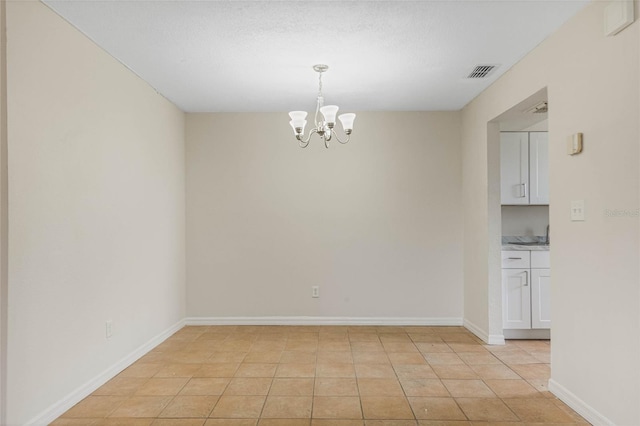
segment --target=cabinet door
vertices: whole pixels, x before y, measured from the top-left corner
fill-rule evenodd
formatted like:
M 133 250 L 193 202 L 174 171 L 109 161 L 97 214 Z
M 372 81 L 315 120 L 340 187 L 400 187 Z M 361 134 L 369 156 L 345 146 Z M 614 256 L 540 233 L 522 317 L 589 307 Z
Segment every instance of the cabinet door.
M 510 205 L 529 204 L 528 192 L 529 172 L 528 132 L 501 132 L 501 139 L 500 160 L 501 168 L 501 204 Z
M 531 269 L 531 275 L 532 319 L 532 328 L 537 329 L 549 329 L 551 326 L 551 297 L 550 293 L 551 289 L 550 284 L 550 269 Z
M 549 157 L 548 132 L 531 132 L 529 136 L 529 182 L 530 186 L 529 197 L 529 204 L 540 204 L 545 205 L 549 204 Z
M 529 278 L 530 269 L 503 269 L 502 272 L 503 328 L 508 329 L 531 329 L 531 296 Z

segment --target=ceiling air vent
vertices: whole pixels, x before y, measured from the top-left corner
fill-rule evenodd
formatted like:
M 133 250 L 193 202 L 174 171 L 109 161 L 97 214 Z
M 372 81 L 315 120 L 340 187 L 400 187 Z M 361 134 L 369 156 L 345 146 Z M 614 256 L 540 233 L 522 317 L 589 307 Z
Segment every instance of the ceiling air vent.
M 498 66 L 494 65 L 477 65 L 467 76 L 466 78 L 473 79 L 485 78 L 490 74 L 494 71 L 493 70 Z

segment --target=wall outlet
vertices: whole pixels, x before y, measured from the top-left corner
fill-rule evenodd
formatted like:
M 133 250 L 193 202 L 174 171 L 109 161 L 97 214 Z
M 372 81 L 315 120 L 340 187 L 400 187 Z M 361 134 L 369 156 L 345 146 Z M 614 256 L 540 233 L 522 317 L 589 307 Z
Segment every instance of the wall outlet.
M 312 286 L 312 298 L 319 298 L 319 286 Z
M 108 320 L 105 324 L 105 330 L 106 338 L 109 339 L 112 337 L 113 333 L 113 325 L 112 320 Z

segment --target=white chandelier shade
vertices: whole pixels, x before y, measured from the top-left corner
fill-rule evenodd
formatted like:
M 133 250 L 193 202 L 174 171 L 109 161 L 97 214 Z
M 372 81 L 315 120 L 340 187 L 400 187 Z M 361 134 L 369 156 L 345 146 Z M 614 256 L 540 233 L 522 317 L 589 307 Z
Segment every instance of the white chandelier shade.
M 338 116 L 346 136 L 346 140 L 342 140 L 334 130 L 339 107 L 335 105 L 323 105 L 324 101 L 322 94 L 322 73 L 327 71 L 328 65 L 317 64 L 312 68 L 319 73 L 319 88 L 314 122 L 315 126 L 305 138 L 304 134 L 307 121 L 307 112 L 303 111 L 290 111 L 289 115 L 291 119 L 290 124 L 301 147 L 306 148 L 310 141 L 311 137 L 314 133 L 319 135 L 324 140 L 325 148 L 329 147 L 328 143 L 333 137 L 341 143 L 345 144 L 350 141 L 350 136 L 353 130 L 353 125 L 356 115 L 353 113 L 348 113 Z M 323 119 L 319 121 L 319 114 L 321 114 Z

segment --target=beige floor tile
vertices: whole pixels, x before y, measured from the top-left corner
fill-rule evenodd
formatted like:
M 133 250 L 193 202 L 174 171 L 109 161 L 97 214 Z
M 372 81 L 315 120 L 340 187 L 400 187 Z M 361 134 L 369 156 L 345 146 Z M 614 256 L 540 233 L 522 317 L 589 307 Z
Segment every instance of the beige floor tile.
M 290 363 L 288 364 L 279 364 L 276 371 L 275 376 L 278 377 L 287 377 L 291 378 L 310 377 L 314 377 L 316 370 L 316 364 L 300 364 Z
M 316 363 L 316 351 L 284 351 L 281 357 L 280 362 L 282 364 L 286 363 L 307 364 Z
M 467 420 L 464 414 L 460 409 L 453 398 L 435 397 L 409 397 L 408 399 L 417 419 L 434 420 Z
M 362 414 L 360 400 L 358 397 L 349 397 L 347 396 L 335 397 L 315 396 L 313 402 L 313 418 L 336 419 L 362 419 Z
M 384 344 L 385 343 L 412 343 L 412 340 L 406 332 L 401 332 L 399 333 L 383 333 L 379 334 L 380 341 Z
M 450 395 L 443 383 L 438 379 L 401 379 L 401 384 L 407 397 L 449 397 Z
M 94 391 L 92 395 L 97 396 L 106 396 L 110 395 L 115 396 L 122 395 L 120 396 L 131 395 L 142 385 L 150 379 L 146 378 L 134 378 L 117 376 L 106 383 L 95 391 Z
M 158 378 L 164 378 L 185 377 L 189 378 L 194 376 L 200 369 L 202 365 L 194 363 L 187 363 L 185 364 L 169 364 L 162 367 L 158 373 L 153 377 Z
M 364 426 L 364 420 L 348 420 L 326 419 L 311 419 L 311 426 Z
M 417 421 L 415 420 L 365 420 L 365 426 L 417 426 Z
M 315 378 L 315 387 L 314 394 L 317 396 L 359 396 L 358 386 L 355 378 Z
M 558 407 L 552 400 L 544 398 L 536 399 L 505 399 L 504 401 L 507 405 L 522 421 L 529 422 L 560 423 L 572 423 L 574 419 Z
M 266 397 L 262 396 L 226 396 L 222 395 L 218 401 L 210 415 L 210 417 L 217 418 L 240 418 L 255 419 L 259 418 L 265 401 Z
M 219 398 L 218 396 L 176 396 L 162 412 L 161 411 L 160 417 L 183 418 L 192 418 L 190 417 L 204 418 L 208 417 Z
M 110 418 L 102 420 L 104 421 L 98 425 L 102 426 L 141 426 L 158 425 L 158 419 L 148 418 Z M 204 423 L 204 419 L 199 419 L 199 426 L 200 426 Z M 185 421 L 188 419 L 175 419 L 178 421 Z M 182 424 L 186 426 L 192 426 L 187 423 Z M 178 425 L 177 421 L 175 425 Z
M 221 395 L 230 381 L 230 378 L 191 378 L 180 392 L 180 395 Z
M 508 365 L 531 364 L 535 364 L 542 363 L 538 359 L 523 351 L 519 350 L 517 351 L 506 352 L 500 353 L 495 353 L 495 355 L 499 360 Z
M 238 369 L 235 373 L 235 377 L 273 377 L 279 364 L 255 363 L 241 363 Z
M 499 399 L 495 398 L 456 398 L 456 401 L 470 421 L 486 421 L 490 422 L 501 421 L 519 421 L 518 417 Z
M 433 365 L 432 367 L 438 377 L 442 379 L 474 379 L 478 378 L 477 373 L 469 366 L 462 364 L 460 365 Z
M 449 421 L 439 420 L 418 420 L 418 426 L 473 426 L 472 422 L 466 421 L 459 421 L 453 420 Z M 491 425 L 486 424 L 478 425 L 479 426 L 523 426 L 518 424 L 502 425 L 494 423 L 489 424 Z
M 417 353 L 418 351 L 417 347 L 412 343 L 397 343 L 393 342 L 391 343 L 383 343 L 384 350 L 388 353 L 398 352 L 403 353 Z
M 267 395 L 271 386 L 272 380 L 271 378 L 256 378 L 252 377 L 248 378 L 244 377 L 236 377 L 231 380 L 225 390 L 223 395 L 252 396 Z
M 360 396 L 396 396 L 403 397 L 404 393 L 403 389 L 397 379 L 382 379 L 360 378 L 358 380 L 358 387 Z
M 259 426 L 309 426 L 311 421 L 310 419 L 260 419 L 258 425 Z
M 204 426 L 256 426 L 259 419 L 209 419 L 205 422 Z
M 280 359 L 282 355 L 282 351 L 265 351 L 261 352 L 249 352 L 244 359 L 243 363 L 279 363 Z
M 242 362 L 247 357 L 248 352 L 237 352 L 239 351 L 231 352 L 227 352 L 223 351 L 221 352 L 215 352 L 207 359 L 206 363 L 231 363 L 238 364 Z
M 324 341 L 320 340 L 318 346 L 318 351 L 321 352 L 325 351 L 336 352 L 343 352 L 350 351 L 351 347 L 350 343 L 348 339 L 342 341 Z
M 402 397 L 361 397 L 362 408 L 365 419 L 385 419 L 389 420 L 414 419 L 413 413 L 406 398 Z
M 135 395 L 146 396 L 162 396 L 177 395 L 189 380 L 189 378 L 183 377 L 178 377 L 176 378 L 152 378 L 139 387 L 135 393 Z
M 110 416 L 115 418 L 122 417 L 157 417 L 173 398 L 172 396 L 133 396 L 124 401 Z
M 311 419 L 311 426 L 364 426 L 364 420 L 347 420 L 325 419 Z
M 487 386 L 482 380 L 465 380 L 443 379 L 442 382 L 453 397 L 465 397 L 486 398 L 497 397 Z
M 418 352 L 413 353 L 401 352 L 392 352 L 387 354 L 390 360 L 393 365 L 413 365 L 426 364 L 426 361 L 422 354 Z
M 200 364 L 205 362 L 213 355 L 213 350 L 201 351 L 195 351 L 184 350 L 180 351 L 172 352 L 167 359 L 169 362 L 178 363 L 191 363 Z
M 476 338 L 472 336 L 465 333 L 446 333 L 442 334 L 439 334 L 446 343 L 466 343 L 477 344 Z
M 457 353 L 460 358 L 468 365 L 476 365 L 495 364 L 502 365 L 502 362 L 492 354 L 487 351 L 483 352 L 473 352 Z
M 353 351 L 352 353 L 353 359 L 355 364 L 390 364 L 390 360 L 385 352 L 371 352 Z
M 401 379 L 406 378 L 438 378 L 433 368 L 428 365 L 396 365 L 392 367 L 396 373 L 397 377 Z
M 420 333 L 409 333 L 409 334 L 411 338 L 414 343 L 445 343 L 439 335 L 430 333 L 426 334 Z
M 351 347 L 352 351 L 367 352 L 384 352 L 385 350 L 383 346 L 380 342 L 351 342 Z
M 520 377 L 512 370 L 508 367 L 504 365 L 498 364 L 486 364 L 482 365 L 476 365 L 470 366 L 477 374 L 480 378 L 485 379 L 519 379 Z
M 254 342 L 251 347 L 250 352 L 281 352 L 285 350 L 286 344 L 286 339 L 281 340 L 261 341 Z
M 549 364 L 551 361 L 549 352 L 531 352 L 530 354 L 540 362 Z
M 261 417 L 266 418 L 275 418 L 279 419 L 290 418 L 311 418 L 312 401 L 314 399 L 310 396 L 295 397 L 287 396 L 273 396 L 271 395 L 267 397 Z
M 395 372 L 391 365 L 381 364 L 355 364 L 356 374 L 356 378 L 395 378 L 396 376 Z
M 440 340 L 440 342 L 419 342 L 415 343 L 418 350 L 422 353 L 452 353 L 453 351 L 450 346 Z
M 318 342 L 316 341 L 308 340 L 294 341 L 288 340 L 285 346 L 285 351 L 317 351 L 318 347 Z
M 545 397 L 553 397 L 553 396 L 548 390 L 548 380 L 546 379 L 527 379 L 527 382 Z
M 207 419 L 201 418 L 159 418 L 154 420 L 151 424 L 151 426 L 203 426 L 206 420 Z
M 269 395 L 278 396 L 309 396 L 313 395 L 314 382 L 314 378 L 274 378 L 271 387 L 269 391 Z
M 127 368 L 118 375 L 118 377 L 150 378 L 157 374 L 164 365 L 161 363 L 143 363 L 137 362 Z
M 521 379 L 501 380 L 495 380 L 489 379 L 485 381 L 486 385 L 500 398 L 531 398 L 542 397 L 544 396 L 527 382 Z
M 128 398 L 121 396 L 88 396 L 66 412 L 61 416 L 67 418 L 81 418 L 104 418 L 110 414 Z
M 64 418 L 60 417 L 48 425 L 51 426 L 103 426 L 105 419 L 101 418 Z M 140 426 L 146 426 L 150 424 L 153 419 L 148 419 L 150 422 L 145 425 Z
M 358 342 L 371 342 L 380 343 L 380 339 L 376 333 L 349 333 L 349 339 L 351 343 Z
M 319 351 L 317 355 L 317 363 L 320 364 L 339 363 L 337 364 L 353 363 L 353 357 L 351 351 L 343 351 L 339 352 L 329 351 Z
M 466 343 L 449 343 L 448 345 L 454 352 L 459 353 L 466 353 L 471 352 L 486 353 L 489 351 L 483 346 L 478 344 Z
M 322 363 L 318 362 L 316 369 L 316 377 L 355 377 L 354 364 L 350 363 Z
M 453 353 L 425 353 L 424 356 L 427 362 L 431 365 L 456 365 L 465 364 L 462 360 L 457 354 Z
M 193 377 L 233 377 L 239 366 L 239 363 L 213 363 L 209 364 L 204 364 L 198 372 Z
M 525 379 L 550 379 L 550 369 L 549 365 L 545 364 L 525 364 L 523 365 L 512 365 L 511 368 L 520 376 Z

